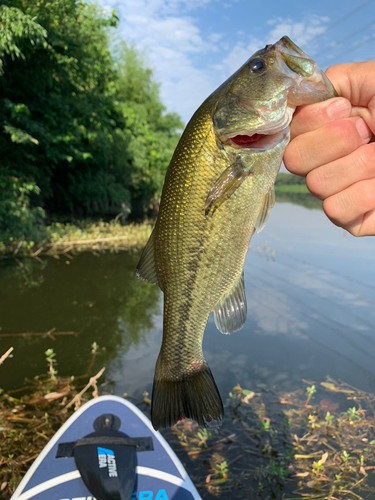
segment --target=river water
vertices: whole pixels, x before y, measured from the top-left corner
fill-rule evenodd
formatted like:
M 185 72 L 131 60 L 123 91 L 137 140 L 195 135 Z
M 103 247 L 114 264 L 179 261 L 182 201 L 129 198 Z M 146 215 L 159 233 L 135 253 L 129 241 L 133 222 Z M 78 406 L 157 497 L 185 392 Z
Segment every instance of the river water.
M 206 329 L 203 349 L 224 400 L 229 391 L 238 383 L 244 388 L 253 390 L 259 387 L 273 388 L 278 391 L 288 391 L 300 388 L 302 379 L 319 384 L 328 376 L 342 380 L 363 390 L 375 392 L 375 238 L 356 239 L 330 223 L 322 211 L 288 203 L 277 203 L 264 230 L 253 237 L 245 265 L 245 282 L 248 304 L 248 317 L 243 330 L 227 336 L 218 333 L 211 316 Z M 56 354 L 58 372 L 62 375 L 80 375 L 85 373 L 92 359 L 91 344 L 95 341 L 99 346 L 93 369 L 106 368 L 107 389 L 119 395 L 124 393 L 139 398 L 144 390 L 151 392 L 154 368 L 162 336 L 162 295 L 158 288 L 136 279 L 135 269 L 140 253 L 121 252 L 100 254 L 82 253 L 72 258 L 44 258 L 42 263 L 32 259 L 24 259 L 21 266 L 11 259 L 0 262 L 0 355 L 13 345 L 15 354 L 0 367 L 0 387 L 7 389 L 21 387 L 25 378 L 45 373 L 47 368 L 44 352 L 52 347 Z M 56 336 L 55 340 L 38 336 L 31 337 L 3 336 L 9 334 L 48 332 L 54 327 L 56 332 L 75 332 L 76 335 Z

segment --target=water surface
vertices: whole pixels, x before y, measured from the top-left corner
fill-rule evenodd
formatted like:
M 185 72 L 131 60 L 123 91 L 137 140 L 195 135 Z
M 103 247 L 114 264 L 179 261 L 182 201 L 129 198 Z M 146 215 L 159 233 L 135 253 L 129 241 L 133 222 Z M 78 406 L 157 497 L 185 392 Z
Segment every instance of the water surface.
M 363 390 L 375 392 L 375 238 L 356 239 L 330 223 L 321 210 L 284 203 L 277 203 L 265 229 L 253 237 L 245 265 L 245 284 L 248 302 L 248 317 L 243 330 L 227 336 L 218 333 L 211 316 L 207 326 L 203 347 L 206 358 L 213 372 L 223 399 L 237 383 L 250 390 L 260 386 L 289 391 L 301 387 L 302 379 L 317 383 L 324 381 L 327 375 L 342 380 Z M 23 260 L 22 266 L 10 259 L 0 263 L 0 333 L 45 332 L 55 327 L 57 331 L 75 331 L 78 336 L 57 336 L 55 340 L 41 337 L 0 337 L 1 354 L 13 345 L 15 355 L 0 367 L 0 387 L 8 389 L 22 386 L 24 378 L 46 372 L 45 350 L 51 347 L 55 350 L 58 363 L 57 369 L 61 375 L 80 375 L 86 372 L 91 359 L 91 343 L 96 341 L 101 349 L 95 360 L 94 370 L 106 366 L 106 380 L 111 381 L 109 388 L 119 395 L 125 393 L 139 398 L 144 390 L 151 391 L 154 368 L 162 337 L 162 295 L 158 288 L 136 279 L 134 271 L 140 254 L 122 252 L 101 254 L 83 253 L 72 258 L 43 258 L 43 264 L 31 258 Z

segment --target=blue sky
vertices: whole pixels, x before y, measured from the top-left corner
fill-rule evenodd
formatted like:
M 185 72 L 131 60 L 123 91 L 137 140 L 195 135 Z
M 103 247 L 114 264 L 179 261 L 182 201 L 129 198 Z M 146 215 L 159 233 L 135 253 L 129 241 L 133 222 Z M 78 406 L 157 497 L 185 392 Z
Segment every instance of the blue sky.
M 160 82 L 162 99 L 168 110 L 178 112 L 186 123 L 207 96 L 253 54 L 257 50 L 269 43 L 273 43 L 286 34 L 325 70 L 330 64 L 375 59 L 375 0 L 362 1 L 336 0 L 317 0 L 306 2 L 299 0 L 182 0 L 99 0 L 100 6 L 115 8 L 120 20 L 119 35 L 146 52 L 149 65 L 154 69 L 156 80 Z

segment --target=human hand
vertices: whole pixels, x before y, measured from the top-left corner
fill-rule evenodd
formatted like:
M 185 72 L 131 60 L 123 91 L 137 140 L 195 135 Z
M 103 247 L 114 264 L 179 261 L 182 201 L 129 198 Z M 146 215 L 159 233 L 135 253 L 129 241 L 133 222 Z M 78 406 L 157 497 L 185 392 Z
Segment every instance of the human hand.
M 291 124 L 291 141 L 285 150 L 284 163 L 289 172 L 306 177 L 306 184 L 311 193 L 323 201 L 323 209 L 334 224 L 344 228 L 355 236 L 375 235 L 375 142 L 369 142 L 374 139 L 375 129 L 375 61 L 356 63 L 334 65 L 325 72 L 341 97 L 315 104 L 297 108 Z

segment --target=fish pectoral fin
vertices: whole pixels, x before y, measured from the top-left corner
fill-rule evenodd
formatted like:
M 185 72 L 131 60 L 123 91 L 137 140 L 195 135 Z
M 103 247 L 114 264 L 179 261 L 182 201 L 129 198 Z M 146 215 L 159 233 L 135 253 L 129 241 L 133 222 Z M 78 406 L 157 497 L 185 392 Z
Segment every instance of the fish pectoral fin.
M 136 269 L 136 276 L 141 280 L 149 282 L 155 285 L 157 285 L 161 288 L 157 275 L 157 271 L 155 257 L 155 228 L 151 234 L 149 239 L 144 249 L 139 262 Z
M 219 301 L 214 310 L 214 318 L 216 326 L 222 334 L 228 334 L 240 330 L 243 326 L 245 322 L 247 314 L 247 305 L 244 282 L 244 274 L 242 271 L 242 275 L 234 287 Z
M 265 196 L 262 203 L 259 211 L 254 221 L 254 225 L 257 233 L 261 232 L 265 225 L 269 217 L 270 213 L 272 209 L 275 204 L 275 190 L 273 186 Z
M 239 158 L 223 172 L 211 188 L 205 202 L 205 214 L 207 215 L 211 212 L 212 215 L 218 207 L 227 199 L 232 195 L 243 181 L 253 173 L 249 170 L 244 170 L 241 160 Z

